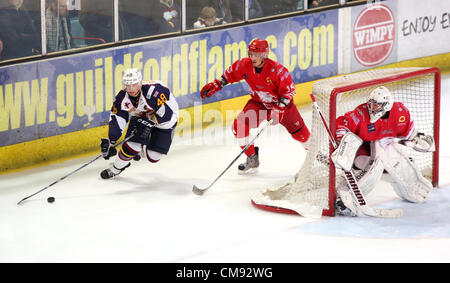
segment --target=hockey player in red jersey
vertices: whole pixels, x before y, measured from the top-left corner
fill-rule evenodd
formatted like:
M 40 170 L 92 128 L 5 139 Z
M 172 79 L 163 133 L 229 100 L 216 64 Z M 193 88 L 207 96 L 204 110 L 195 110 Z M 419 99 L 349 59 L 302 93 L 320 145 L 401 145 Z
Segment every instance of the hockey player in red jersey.
M 347 131 L 351 131 L 360 137 L 364 141 L 379 141 L 383 144 L 388 144 L 392 142 L 394 138 L 406 139 L 411 135 L 414 129 L 414 123 L 411 119 L 409 110 L 400 102 L 392 102 L 391 98 L 384 100 L 383 92 L 387 93 L 389 90 L 385 87 L 380 87 L 372 95 L 373 97 L 366 103 L 361 104 L 352 111 L 348 112 L 343 116 L 338 117 L 337 121 L 336 140 L 340 140 Z M 378 92 L 379 94 L 375 99 L 375 96 Z M 377 102 L 377 99 L 382 101 Z
M 358 106 L 354 109 L 337 118 L 336 125 L 336 139 L 339 143 L 339 147 L 333 152 L 331 158 L 336 168 L 341 168 L 348 171 L 353 169 L 363 195 L 370 193 L 385 172 L 388 176 L 385 181 L 390 182 L 398 196 L 410 202 L 420 203 L 425 201 L 432 189 L 431 182 L 423 176 L 406 149 L 408 147 L 420 152 L 434 152 L 434 140 L 432 136 L 421 133 L 416 129 L 408 108 L 402 103 L 393 101 L 392 93 L 386 87 L 382 86 L 375 89 L 370 93 L 368 101 Z M 353 215 L 359 214 L 358 206 L 353 199 L 345 182 L 341 182 L 337 187 L 338 198 L 337 213 L 350 209 Z
M 250 87 L 250 93 L 251 98 L 247 103 L 242 111 L 234 121 L 232 126 L 233 132 L 241 148 L 245 147 L 249 141 L 250 128 L 257 128 L 263 120 L 273 120 L 273 124 L 280 124 L 284 126 L 294 139 L 303 144 L 305 148 L 310 135 L 309 129 L 304 122 L 293 101 L 293 97 L 295 94 L 295 87 L 288 70 L 282 65 L 268 58 L 269 50 L 268 41 L 260 39 L 254 39 L 250 44 L 248 48 L 248 57 L 235 61 L 224 73 L 221 77 L 205 85 L 201 90 L 201 95 L 202 99 L 210 97 L 222 89 L 222 87 L 230 83 L 238 82 L 244 79 Z M 238 167 L 240 173 L 248 172 L 250 169 L 259 167 L 258 148 L 252 145 L 244 152 L 247 156 L 247 161 Z

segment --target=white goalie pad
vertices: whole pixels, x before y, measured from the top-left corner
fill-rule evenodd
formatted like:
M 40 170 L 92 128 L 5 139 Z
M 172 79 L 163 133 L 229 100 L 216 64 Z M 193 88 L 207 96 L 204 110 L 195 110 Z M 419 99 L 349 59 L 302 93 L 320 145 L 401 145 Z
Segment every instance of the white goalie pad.
M 357 181 L 362 194 L 366 196 L 373 190 L 382 176 L 384 171 L 384 166 L 381 160 L 380 152 L 376 148 L 376 144 L 371 142 L 371 156 L 360 156 L 355 159 L 355 165 L 361 170 L 353 170 L 355 177 Z M 337 193 L 343 202 L 346 207 L 352 211 L 355 215 L 359 215 L 360 211 L 358 206 L 355 200 L 352 196 L 344 176 L 340 175 L 338 180 L 337 189 Z
M 421 173 L 412 161 L 408 158 L 407 154 L 403 151 L 402 146 L 396 143 L 393 143 L 384 150 L 383 162 L 385 169 L 389 174 L 392 180 L 391 183 L 396 193 L 402 198 L 408 201 L 416 203 L 421 203 L 426 200 L 433 187 L 430 181 L 423 177 Z
M 384 171 L 384 166 L 380 159 L 376 158 L 377 159 L 371 159 L 365 169 L 361 170 L 355 170 L 355 176 L 358 183 L 363 194 L 367 195 L 374 189 L 378 182 L 381 178 Z
M 337 168 L 341 168 L 347 171 L 351 170 L 356 153 L 362 143 L 362 139 L 353 133 L 348 131 L 343 137 L 337 149 L 332 153 L 331 158 L 334 164 Z

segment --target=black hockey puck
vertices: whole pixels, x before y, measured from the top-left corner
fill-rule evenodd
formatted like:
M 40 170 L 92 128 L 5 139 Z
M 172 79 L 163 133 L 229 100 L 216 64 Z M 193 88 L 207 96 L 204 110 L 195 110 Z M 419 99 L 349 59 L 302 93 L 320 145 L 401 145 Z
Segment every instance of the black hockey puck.
M 55 199 L 54 197 L 48 197 L 47 201 L 49 202 L 47 203 L 52 203 L 56 200 Z

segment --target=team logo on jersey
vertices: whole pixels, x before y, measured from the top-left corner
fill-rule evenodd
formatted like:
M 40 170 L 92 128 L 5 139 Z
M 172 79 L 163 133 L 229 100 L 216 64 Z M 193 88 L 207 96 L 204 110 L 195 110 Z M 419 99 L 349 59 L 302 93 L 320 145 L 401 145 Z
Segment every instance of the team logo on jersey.
M 399 118 L 399 122 L 405 122 L 406 119 L 405 116 L 400 116 Z
M 368 131 L 368 133 L 374 132 L 375 130 L 375 125 L 376 124 L 372 123 L 367 125 Z

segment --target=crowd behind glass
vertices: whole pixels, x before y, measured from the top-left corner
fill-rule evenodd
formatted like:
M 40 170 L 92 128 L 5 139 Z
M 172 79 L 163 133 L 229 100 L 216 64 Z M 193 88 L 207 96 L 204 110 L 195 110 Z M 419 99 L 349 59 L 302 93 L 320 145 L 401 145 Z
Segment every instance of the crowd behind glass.
M 171 33 L 184 33 L 197 29 L 202 29 L 213 26 L 250 21 L 271 16 L 308 10 L 329 6 L 343 5 L 351 1 L 339 0 L 0 0 L 0 61 L 14 59 L 36 55 L 43 55 L 66 50 L 139 38 Z M 367 2 L 357 0 L 355 2 Z

